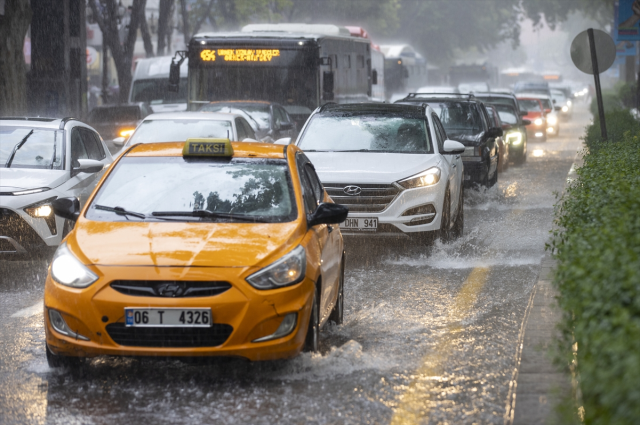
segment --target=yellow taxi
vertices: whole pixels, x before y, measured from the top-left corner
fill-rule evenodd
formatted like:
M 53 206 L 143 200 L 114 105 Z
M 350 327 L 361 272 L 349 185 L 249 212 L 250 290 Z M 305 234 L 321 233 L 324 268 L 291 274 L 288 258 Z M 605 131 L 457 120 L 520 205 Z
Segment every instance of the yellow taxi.
M 190 139 L 186 142 L 136 145 L 126 150 L 103 178 L 81 212 L 76 198 L 61 198 L 52 203 L 56 215 L 75 221 L 75 226 L 54 254 L 46 281 L 44 298 L 47 360 L 52 367 L 77 365 L 85 358 L 101 355 L 128 356 L 240 356 L 253 361 L 296 357 L 302 350 L 317 351 L 320 328 L 330 320 L 340 325 L 343 319 L 344 249 L 338 224 L 346 219 L 348 209 L 333 202 L 325 192 L 310 161 L 298 147 L 256 143 L 233 143 L 225 139 Z

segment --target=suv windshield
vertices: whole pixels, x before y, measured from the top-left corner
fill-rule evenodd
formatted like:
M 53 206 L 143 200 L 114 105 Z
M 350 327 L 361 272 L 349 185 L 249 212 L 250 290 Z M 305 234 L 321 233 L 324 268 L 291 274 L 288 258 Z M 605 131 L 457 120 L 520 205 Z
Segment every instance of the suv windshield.
M 42 129 L 37 129 L 22 127 L 0 126 L 0 167 L 50 169 L 60 170 L 64 169 L 63 158 L 63 132 L 54 130 Z
M 182 157 L 128 157 L 122 159 L 100 189 L 86 215 L 89 219 L 101 221 L 154 220 L 202 221 L 246 221 L 247 216 L 257 221 L 276 222 L 292 221 L 298 215 L 286 160 L 243 159 L 223 160 L 186 160 Z M 116 207 L 134 213 L 130 215 L 117 214 L 113 212 Z M 210 216 L 195 216 L 194 212 L 205 210 L 211 212 Z M 178 214 L 158 214 L 163 212 L 184 213 L 184 217 Z M 245 220 L 233 219 L 234 215 Z M 224 215 L 218 218 L 215 214 Z
M 139 143 L 176 142 L 185 141 L 190 138 L 234 138 L 230 121 L 211 120 L 162 119 L 164 120 L 147 120 L 143 121 L 132 136 L 127 145 L 131 145 Z
M 306 151 L 341 151 L 346 152 L 355 151 L 402 153 L 434 153 L 428 135 L 426 121 L 422 119 L 375 115 L 331 116 L 314 116 L 297 146 Z
M 446 131 L 447 135 L 454 137 L 460 135 L 474 135 L 483 131 L 483 123 L 481 119 L 480 114 L 477 108 L 473 103 L 452 100 L 448 101 L 429 101 L 427 102 L 433 109 L 440 119 Z

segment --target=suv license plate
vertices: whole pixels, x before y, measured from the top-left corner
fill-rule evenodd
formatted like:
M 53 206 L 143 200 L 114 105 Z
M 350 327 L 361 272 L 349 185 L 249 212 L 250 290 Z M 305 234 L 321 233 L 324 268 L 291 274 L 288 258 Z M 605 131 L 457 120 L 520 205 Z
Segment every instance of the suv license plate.
M 210 308 L 189 308 L 185 309 L 177 308 L 125 308 L 125 323 L 127 327 L 211 327 L 212 318 Z
M 347 218 L 344 222 L 340 224 L 341 229 L 347 230 L 370 231 L 376 232 L 378 225 L 378 218 Z

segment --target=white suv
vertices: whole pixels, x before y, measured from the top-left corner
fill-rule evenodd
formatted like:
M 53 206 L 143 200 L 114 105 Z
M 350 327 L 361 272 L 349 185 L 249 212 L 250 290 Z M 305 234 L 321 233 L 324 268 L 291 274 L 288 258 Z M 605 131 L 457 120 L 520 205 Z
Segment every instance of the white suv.
M 446 241 L 462 235 L 464 222 L 463 205 L 463 164 L 460 157 L 465 148 L 461 143 L 446 139 L 446 134 L 437 116 L 428 105 L 370 104 L 327 104 L 313 112 L 296 143 L 306 154 L 313 164 L 328 193 L 335 202 L 349 207 L 349 218 L 340 225 L 343 236 L 388 237 L 402 238 L 410 236 L 429 242 L 437 235 Z
M 113 162 L 112 157 L 100 136 L 93 128 L 75 119 L 31 118 L 0 118 L 0 259 L 22 259 L 26 257 L 52 254 L 69 229 L 70 224 L 53 213 L 52 203 L 56 198 L 76 197 L 83 206 L 107 166 Z

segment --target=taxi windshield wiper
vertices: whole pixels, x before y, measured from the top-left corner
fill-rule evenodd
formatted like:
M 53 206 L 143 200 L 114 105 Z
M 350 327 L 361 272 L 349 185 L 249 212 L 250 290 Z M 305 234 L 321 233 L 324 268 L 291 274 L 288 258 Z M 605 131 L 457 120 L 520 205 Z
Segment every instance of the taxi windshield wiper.
M 100 205 L 95 205 L 95 209 L 102 210 L 116 213 L 118 215 L 129 216 L 133 216 L 141 219 L 145 219 L 148 217 L 144 214 L 136 212 L 128 211 L 121 207 L 115 206 L 117 207 L 111 207 Z
M 183 216 L 194 217 L 211 218 L 234 219 L 250 222 L 259 222 L 263 223 L 267 222 L 266 220 L 253 216 L 244 215 L 228 213 L 220 213 L 214 212 L 207 210 L 195 210 L 193 211 L 162 211 L 152 212 L 151 215 L 155 217 L 176 216 Z

